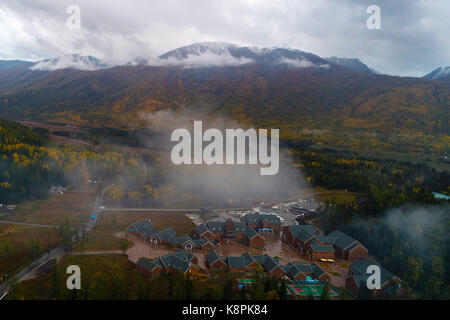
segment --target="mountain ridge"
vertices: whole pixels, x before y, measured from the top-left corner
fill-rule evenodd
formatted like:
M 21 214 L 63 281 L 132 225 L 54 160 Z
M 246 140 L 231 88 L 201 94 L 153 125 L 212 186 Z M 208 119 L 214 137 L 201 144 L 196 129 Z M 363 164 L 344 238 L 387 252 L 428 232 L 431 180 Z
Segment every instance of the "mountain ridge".
M 412 140 L 422 139 L 421 149 L 442 147 L 450 134 L 448 126 L 449 117 L 450 83 L 431 79 L 399 77 L 358 72 L 327 61 L 317 56 L 300 51 L 280 48 L 264 49 L 249 48 L 231 53 L 228 46 L 215 46 L 218 52 L 234 59 L 253 59 L 251 63 L 204 64 L 198 67 L 191 67 L 183 63 L 164 63 L 157 65 L 140 64 L 108 67 L 92 71 L 86 71 L 67 68 L 50 71 L 29 70 L 17 68 L 0 72 L 0 116 L 15 120 L 33 120 L 99 127 L 137 128 L 149 126 L 145 116 L 163 112 L 171 112 L 175 115 L 189 114 L 192 120 L 201 117 L 223 117 L 241 125 L 265 128 L 281 128 L 280 134 L 283 139 L 303 139 L 305 132 L 313 142 L 319 138 L 307 132 L 321 132 L 320 141 L 333 144 L 361 145 L 361 136 L 367 149 L 376 140 L 381 146 L 389 139 L 391 144 L 402 144 L 403 148 L 416 147 Z M 181 51 L 169 52 L 165 59 L 190 59 L 196 52 L 181 48 Z
M 450 66 L 445 66 L 447 67 L 439 67 L 435 69 L 431 72 L 423 76 L 423 78 L 430 79 L 440 80 L 445 81 L 450 81 Z
M 345 67 L 346 67 L 354 71 L 367 74 L 375 74 L 379 73 L 370 68 L 359 59 L 357 58 L 340 58 L 336 57 L 332 56 L 334 57 L 329 57 L 325 58 L 323 58 L 331 63 Z

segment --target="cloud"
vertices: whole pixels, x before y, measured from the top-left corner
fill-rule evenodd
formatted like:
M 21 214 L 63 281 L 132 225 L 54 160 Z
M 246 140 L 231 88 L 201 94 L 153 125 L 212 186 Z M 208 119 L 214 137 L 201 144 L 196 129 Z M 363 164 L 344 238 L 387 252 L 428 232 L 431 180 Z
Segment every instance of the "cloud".
M 314 53 L 323 57 L 334 56 L 353 58 L 357 57 L 382 73 L 421 76 L 440 66 L 450 65 L 450 39 L 447 34 L 450 29 L 450 2 L 427 0 L 410 1 L 402 0 L 377 2 L 381 9 L 381 30 L 367 30 L 366 23 L 368 6 L 374 4 L 374 0 L 340 0 L 295 1 L 287 0 L 270 1 L 254 0 L 186 0 L 146 1 L 130 0 L 125 3 L 117 0 L 107 1 L 77 0 L 81 10 L 81 31 L 71 31 L 66 28 L 67 7 L 74 3 L 70 0 L 53 1 L 49 0 L 34 1 L 24 0 L 19 2 L 0 0 L 0 58 L 9 59 L 18 58 L 36 60 L 74 53 L 95 56 L 110 63 L 124 63 L 138 57 L 146 58 L 153 57 L 175 48 L 195 42 L 210 41 L 221 41 L 263 47 L 288 47 Z M 217 61 L 215 57 L 210 57 L 210 63 L 238 63 L 231 60 Z
M 308 68 L 317 67 L 324 68 L 328 68 L 331 66 L 328 64 L 317 65 L 306 59 L 302 59 L 298 60 L 299 59 L 294 59 L 282 58 L 280 61 L 280 63 L 289 65 L 296 68 Z
M 30 67 L 30 69 L 36 70 L 51 71 L 59 69 L 70 68 L 81 70 L 92 71 L 97 70 L 108 67 L 108 65 L 92 57 L 87 56 L 71 55 L 65 55 L 60 57 L 52 59 L 47 59 L 39 62 Z
M 255 165 L 172 165 L 170 158 L 171 149 L 178 143 L 170 140 L 172 131 L 183 127 L 193 133 L 193 121 L 202 121 L 203 133 L 210 128 L 216 128 L 223 132 L 227 129 L 248 129 L 243 127 L 227 117 L 199 112 L 187 108 L 180 109 L 175 112 L 167 109 L 146 114 L 141 116 L 147 121 L 147 128 L 151 131 L 154 138 L 145 140 L 148 148 L 163 150 L 163 159 L 171 165 L 170 170 L 167 170 L 165 178 L 168 182 L 173 183 L 182 190 L 194 190 L 201 195 L 203 199 L 212 199 L 219 201 L 231 198 L 235 200 L 244 201 L 250 199 L 284 199 L 288 200 L 296 197 L 307 185 L 301 171 L 292 166 L 293 160 L 288 153 L 281 151 L 279 171 L 276 175 L 261 176 L 260 168 Z M 203 142 L 204 149 L 210 142 Z M 167 144 L 162 144 L 161 141 L 167 141 Z M 224 158 L 228 156 L 225 151 Z
M 158 58 L 150 59 L 147 64 L 153 66 L 182 66 L 186 68 L 208 67 L 215 66 L 234 66 L 238 65 L 245 64 L 252 62 L 254 60 L 243 58 L 237 58 L 228 53 L 219 54 L 211 53 L 207 52 L 200 55 L 189 54 L 186 58 L 182 59 L 177 59 L 172 57 L 165 59 Z

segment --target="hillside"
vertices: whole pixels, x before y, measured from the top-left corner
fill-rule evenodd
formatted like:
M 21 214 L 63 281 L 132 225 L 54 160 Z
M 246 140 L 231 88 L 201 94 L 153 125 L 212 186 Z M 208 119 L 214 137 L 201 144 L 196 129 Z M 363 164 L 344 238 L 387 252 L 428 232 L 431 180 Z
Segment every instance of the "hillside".
M 357 72 L 368 74 L 376 74 L 376 72 L 375 72 L 365 64 L 358 59 L 356 58 L 346 58 L 331 57 L 327 58 L 324 58 L 331 63 L 339 65 L 350 69 Z
M 428 79 L 433 79 L 445 81 L 450 81 L 450 66 L 446 66 L 448 67 L 439 67 L 434 70 L 428 74 L 422 77 Z
M 223 116 L 234 119 L 244 125 L 253 125 L 261 127 L 279 127 L 283 138 L 304 138 L 306 132 L 311 141 L 329 145 L 337 143 L 352 148 L 371 148 L 374 143 L 389 148 L 405 142 L 405 150 L 424 152 L 426 148 L 441 152 L 448 151 L 450 84 L 445 82 L 418 78 L 405 78 L 357 73 L 347 68 L 331 64 L 317 56 L 297 50 L 277 49 L 260 50 L 222 46 L 213 46 L 212 54 L 230 56 L 235 59 L 253 59 L 243 63 L 192 67 L 192 55 L 201 57 L 205 50 L 211 53 L 211 47 L 198 46 L 181 48 L 161 56 L 160 60 L 172 61 L 155 65 L 120 66 L 94 71 L 63 69 L 50 72 L 24 70 L 19 82 L 0 93 L 0 116 L 16 119 L 27 119 L 83 125 L 133 128 L 145 126 L 144 114 L 161 110 L 188 111 L 194 117 Z M 173 63 L 174 59 L 179 62 L 189 58 L 189 66 Z M 315 130 L 321 130 L 319 134 L 309 134 Z

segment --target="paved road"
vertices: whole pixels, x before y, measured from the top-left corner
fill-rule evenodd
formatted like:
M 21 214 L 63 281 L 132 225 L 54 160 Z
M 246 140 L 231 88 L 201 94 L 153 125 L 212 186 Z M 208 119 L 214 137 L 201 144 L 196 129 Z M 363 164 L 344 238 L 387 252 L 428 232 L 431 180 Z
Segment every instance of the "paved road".
M 42 256 L 18 272 L 14 277 L 19 281 L 27 280 L 33 278 L 35 270 L 53 258 L 58 260 L 66 254 L 66 252 L 62 243 L 55 248 L 47 254 Z M 85 232 L 88 232 L 94 228 L 98 220 L 98 215 L 101 213 L 99 208 L 103 199 L 105 193 L 109 187 L 105 187 L 96 198 L 93 209 L 93 213 L 97 215 L 97 219 L 90 219 L 86 225 Z M 11 280 L 9 280 L 0 285 L 0 299 L 3 299 L 10 290 Z M 81 229 L 73 236 L 72 240 L 80 239 L 83 234 L 83 230 Z
M 72 252 L 69 254 L 74 255 L 98 255 L 115 254 L 122 254 L 122 251 L 118 250 L 112 250 L 110 251 L 93 251 L 81 252 L 83 251 L 76 252 Z
M 165 212 L 200 212 L 200 209 L 194 209 L 178 208 L 174 209 L 160 208 L 106 208 L 102 211 L 106 212 L 113 211 L 146 211 Z
M 57 226 L 52 225 L 38 224 L 28 223 L 12 221 L 0 220 L 0 223 L 8 224 L 19 225 L 30 226 L 35 227 L 52 228 L 57 228 Z

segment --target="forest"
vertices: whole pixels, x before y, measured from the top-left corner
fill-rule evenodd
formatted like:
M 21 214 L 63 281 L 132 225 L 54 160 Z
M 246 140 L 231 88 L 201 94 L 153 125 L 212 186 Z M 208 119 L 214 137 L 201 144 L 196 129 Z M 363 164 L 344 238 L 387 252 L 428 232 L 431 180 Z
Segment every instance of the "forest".
M 318 149 L 306 143 L 289 146 L 295 167 L 299 167 L 310 186 L 352 191 L 358 194 L 356 200 L 345 203 L 327 203 L 318 223 L 326 233 L 339 229 L 361 241 L 383 266 L 404 280 L 404 285 L 411 289 L 418 298 L 439 298 L 448 299 L 450 295 L 450 273 L 449 239 L 450 213 L 448 203 L 434 197 L 433 191 L 450 195 L 448 170 L 439 170 L 424 163 L 362 156 L 357 153 L 332 149 Z M 166 178 L 168 167 L 149 154 L 134 155 L 101 149 L 56 145 L 50 141 L 48 133 L 41 129 L 30 129 L 10 121 L 0 120 L 0 202 L 9 203 L 47 197 L 50 186 L 61 185 L 73 188 L 88 184 L 89 179 L 97 179 L 110 186 L 106 194 L 106 205 L 161 206 L 186 205 L 197 207 L 208 202 L 194 190 L 184 190 Z M 118 131 L 107 133 L 108 139 L 113 135 L 122 135 L 124 144 L 135 139 Z M 221 295 L 211 290 L 208 294 Z
M 124 153 L 101 150 L 95 151 L 91 148 L 55 144 L 50 141 L 47 133 L 41 129 L 31 129 L 7 120 L 0 120 L 0 203 L 15 203 L 27 200 L 44 198 L 49 195 L 50 186 L 61 186 L 75 188 L 88 184 L 89 180 L 100 180 L 104 177 L 116 176 L 124 172 L 126 166 L 131 172 L 141 166 L 136 156 Z M 152 161 L 148 155 L 145 159 Z

